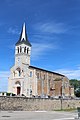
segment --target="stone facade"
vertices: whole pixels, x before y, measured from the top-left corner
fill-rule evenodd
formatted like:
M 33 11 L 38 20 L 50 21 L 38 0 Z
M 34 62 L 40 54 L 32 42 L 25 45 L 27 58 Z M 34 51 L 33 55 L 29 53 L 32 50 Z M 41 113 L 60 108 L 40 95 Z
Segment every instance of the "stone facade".
M 73 92 L 71 88 L 69 83 L 69 79 L 65 76 L 61 74 L 46 70 L 36 67 L 30 65 L 31 48 L 31 44 L 29 42 L 27 37 L 25 23 L 22 28 L 22 29 L 19 41 L 16 43 L 15 48 L 15 65 L 11 68 L 10 72 L 11 72 L 8 82 L 8 92 L 13 93 L 17 95 L 21 95 L 23 94 L 27 97 L 38 96 L 45 97 L 49 96 L 54 97 L 64 96 L 62 97 L 72 96 Z

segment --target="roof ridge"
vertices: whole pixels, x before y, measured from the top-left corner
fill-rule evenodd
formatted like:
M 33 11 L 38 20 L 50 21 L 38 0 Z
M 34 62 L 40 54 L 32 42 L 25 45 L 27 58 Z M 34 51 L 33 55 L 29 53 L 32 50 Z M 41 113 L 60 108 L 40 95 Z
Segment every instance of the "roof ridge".
M 41 70 L 52 73 L 63 76 L 64 78 L 65 76 L 66 75 L 62 75 L 62 74 L 51 71 L 41 68 L 33 66 L 29 66 L 29 67 Z

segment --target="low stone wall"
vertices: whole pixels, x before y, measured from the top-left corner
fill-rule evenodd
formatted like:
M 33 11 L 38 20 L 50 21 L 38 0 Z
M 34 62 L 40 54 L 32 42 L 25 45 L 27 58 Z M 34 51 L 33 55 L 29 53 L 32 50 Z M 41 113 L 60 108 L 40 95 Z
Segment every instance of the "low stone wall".
M 73 109 L 79 107 L 80 107 L 80 100 L 78 99 L 74 100 L 76 99 L 72 99 L 70 100 L 62 100 L 62 108 L 64 109 L 68 109 L 72 108 Z
M 17 110 L 32 111 L 36 111 L 40 110 L 39 111 L 43 110 L 50 111 L 56 110 L 60 110 L 61 108 L 64 109 L 76 108 L 80 106 L 80 100 L 73 100 L 75 99 L 69 100 L 61 100 L 57 99 L 59 100 L 53 99 L 45 99 L 35 98 L 37 99 L 33 98 L 19 97 L 10 97 L 2 96 L 4 97 L 0 97 L 0 110 Z

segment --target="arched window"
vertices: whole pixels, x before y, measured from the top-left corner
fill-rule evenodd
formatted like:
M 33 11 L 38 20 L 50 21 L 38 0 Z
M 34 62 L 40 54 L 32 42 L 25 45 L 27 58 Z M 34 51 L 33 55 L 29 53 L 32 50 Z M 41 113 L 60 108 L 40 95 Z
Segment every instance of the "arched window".
M 22 49 L 20 45 L 20 54 L 22 51 Z
M 21 76 L 21 69 L 19 68 L 15 69 L 18 71 L 18 76 Z
M 26 53 L 26 46 L 24 49 L 24 53 Z
M 32 77 L 32 71 L 30 71 L 30 77 Z
M 21 71 L 19 69 L 18 73 L 19 71 L 19 77 L 21 75 Z
M 27 55 L 29 52 L 29 48 L 27 48 Z
M 19 47 L 17 49 L 19 54 Z
M 13 75 L 15 78 L 15 71 L 13 71 Z

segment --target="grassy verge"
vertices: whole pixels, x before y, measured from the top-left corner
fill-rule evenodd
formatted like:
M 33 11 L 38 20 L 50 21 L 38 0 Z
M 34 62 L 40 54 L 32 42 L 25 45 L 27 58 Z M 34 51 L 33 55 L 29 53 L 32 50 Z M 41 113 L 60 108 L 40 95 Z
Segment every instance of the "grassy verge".
M 54 110 L 55 111 L 68 111 L 66 112 L 70 111 L 74 111 L 78 109 L 75 108 L 68 108 L 70 109 L 66 109 Z

